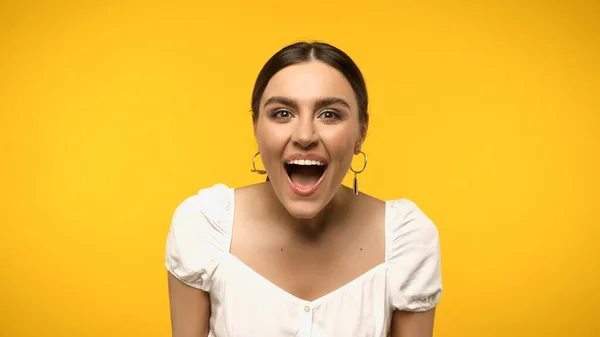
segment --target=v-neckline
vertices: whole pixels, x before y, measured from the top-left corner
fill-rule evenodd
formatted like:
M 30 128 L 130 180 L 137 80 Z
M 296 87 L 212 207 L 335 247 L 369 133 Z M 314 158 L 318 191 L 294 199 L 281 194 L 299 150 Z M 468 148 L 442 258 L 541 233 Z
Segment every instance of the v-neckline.
M 227 252 L 228 258 L 235 263 L 261 282 L 267 285 L 284 296 L 289 298 L 292 301 L 300 305 L 309 306 L 311 309 L 326 301 L 327 299 L 336 295 L 351 287 L 357 283 L 387 266 L 387 262 L 385 261 L 365 272 L 359 276 L 339 287 L 313 300 L 309 300 L 303 299 L 287 291 L 274 283 L 256 271 L 233 254 Z
M 236 256 L 231 253 L 231 243 L 233 231 L 233 225 L 235 210 L 235 188 L 230 187 L 229 190 L 227 210 L 224 219 L 228 223 L 227 230 L 226 248 L 224 252 L 231 261 L 237 264 L 260 281 L 294 302 L 300 305 L 306 306 L 313 308 L 319 305 L 328 299 L 347 289 L 368 276 L 387 266 L 389 244 L 388 239 L 388 217 L 390 204 L 389 201 L 385 201 L 384 213 L 385 257 L 384 261 L 339 287 L 313 300 L 309 300 L 303 299 L 287 291 L 274 283 L 259 273 Z

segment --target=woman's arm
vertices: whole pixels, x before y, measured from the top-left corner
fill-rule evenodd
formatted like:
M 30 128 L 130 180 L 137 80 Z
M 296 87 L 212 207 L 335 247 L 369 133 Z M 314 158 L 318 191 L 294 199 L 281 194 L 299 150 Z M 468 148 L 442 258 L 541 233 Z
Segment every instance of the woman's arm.
M 179 280 L 170 273 L 168 273 L 168 288 L 170 304 L 170 308 L 172 332 L 172 337 L 207 337 L 209 332 L 210 306 L 210 302 L 208 293 L 201 290 L 190 287 Z
M 432 337 L 433 335 L 434 318 L 435 314 L 435 308 L 434 308 L 424 312 L 419 312 L 395 311 L 392 318 L 391 337 Z

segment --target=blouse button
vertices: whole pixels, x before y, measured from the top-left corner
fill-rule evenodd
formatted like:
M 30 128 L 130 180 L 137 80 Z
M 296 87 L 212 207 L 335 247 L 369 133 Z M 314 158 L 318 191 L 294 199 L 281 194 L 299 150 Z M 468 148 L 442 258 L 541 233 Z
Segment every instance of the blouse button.
M 311 309 L 307 306 L 305 306 L 304 309 L 305 312 L 309 312 L 310 310 Z

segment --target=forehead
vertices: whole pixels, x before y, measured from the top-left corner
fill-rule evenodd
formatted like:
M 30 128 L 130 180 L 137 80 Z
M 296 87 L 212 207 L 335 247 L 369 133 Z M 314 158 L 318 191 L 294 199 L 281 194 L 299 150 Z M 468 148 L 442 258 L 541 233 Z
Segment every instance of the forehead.
M 269 98 L 273 96 L 282 96 L 290 98 L 299 102 L 298 104 L 309 103 L 319 98 L 330 97 L 337 97 L 345 99 L 350 105 L 352 110 L 356 110 L 357 105 L 351 85 L 341 72 L 334 68 L 320 61 L 311 61 L 286 67 L 275 74 L 268 83 L 261 100 L 261 104 Z

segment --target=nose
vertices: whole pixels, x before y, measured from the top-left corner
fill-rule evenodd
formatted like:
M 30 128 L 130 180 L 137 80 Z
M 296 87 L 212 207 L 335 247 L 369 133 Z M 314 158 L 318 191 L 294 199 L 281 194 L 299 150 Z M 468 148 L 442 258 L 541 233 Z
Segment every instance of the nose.
M 309 149 L 314 147 L 318 144 L 319 138 L 314 126 L 312 118 L 300 118 L 298 120 L 292 136 L 292 140 L 295 145 L 304 149 Z

